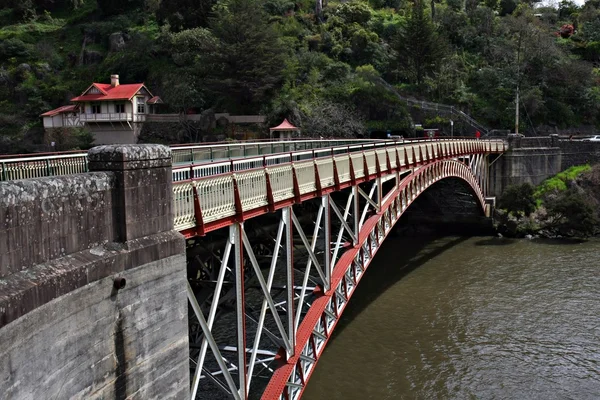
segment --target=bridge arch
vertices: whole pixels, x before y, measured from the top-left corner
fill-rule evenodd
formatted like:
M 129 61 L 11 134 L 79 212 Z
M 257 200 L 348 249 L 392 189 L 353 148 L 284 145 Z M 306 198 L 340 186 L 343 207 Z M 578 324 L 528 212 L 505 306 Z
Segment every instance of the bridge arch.
M 477 177 L 468 165 L 458 160 L 439 160 L 413 171 L 400 181 L 398 186 L 385 197 L 380 211 L 366 220 L 359 235 L 358 245 L 346 251 L 334 267 L 331 279 L 331 290 L 323 292 L 319 298 L 313 302 L 298 330 L 295 355 L 275 371 L 261 399 L 299 399 L 335 327 L 352 295 L 383 242 L 403 214 L 423 192 L 443 179 L 457 178 L 466 183 L 471 190 L 482 212 L 485 210 L 485 198 Z

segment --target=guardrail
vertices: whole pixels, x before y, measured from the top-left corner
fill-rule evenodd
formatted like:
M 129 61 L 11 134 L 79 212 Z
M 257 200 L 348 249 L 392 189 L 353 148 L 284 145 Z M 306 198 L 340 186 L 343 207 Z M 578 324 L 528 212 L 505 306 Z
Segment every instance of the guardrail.
M 202 234 L 222 225 L 222 221 L 236 217 L 243 219 L 243 214 L 275 209 L 280 202 L 301 201 L 302 197 L 325 191 L 339 190 L 349 185 L 372 179 L 376 176 L 389 175 L 403 167 L 410 168 L 430 161 L 479 153 L 496 153 L 505 151 L 507 145 L 501 140 L 472 140 L 458 139 L 438 140 L 427 140 L 409 141 L 402 143 L 386 141 L 364 144 L 357 143 L 333 147 L 227 160 L 215 163 L 174 167 L 174 223 L 179 232 L 198 227 L 196 234 Z
M 174 165 L 203 163 L 221 159 L 239 158 L 264 154 L 269 154 L 290 151 L 313 149 L 353 143 L 372 143 L 374 140 L 358 140 L 305 140 L 282 142 L 260 141 L 228 143 L 209 143 L 171 146 Z M 60 152 L 62 153 L 37 154 L 10 156 L 0 156 L 0 181 L 8 180 L 27 179 L 87 172 L 87 152 Z

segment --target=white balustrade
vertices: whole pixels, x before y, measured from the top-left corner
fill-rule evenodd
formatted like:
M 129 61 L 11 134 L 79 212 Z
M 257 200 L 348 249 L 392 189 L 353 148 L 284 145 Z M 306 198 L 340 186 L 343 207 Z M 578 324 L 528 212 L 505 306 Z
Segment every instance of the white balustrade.
M 240 197 L 241 204 L 243 212 L 268 205 L 266 178 L 264 169 L 263 169 L 246 172 L 236 173 L 235 176 Z
M 289 199 L 294 197 L 293 173 L 292 164 L 275 167 L 268 169 L 269 178 L 273 195 L 273 201 L 277 202 Z
M 380 171 L 384 171 L 387 170 L 387 156 L 386 158 L 387 152 L 387 148 L 382 148 L 384 149 L 380 149 L 376 150 L 377 158 L 379 165 Z
M 251 158 L 235 160 L 232 162 L 234 171 L 241 171 L 263 167 L 263 163 L 264 161 L 262 157 L 258 158 Z
M 173 168 L 172 171 L 172 181 L 175 182 L 185 181 L 191 179 L 190 173 L 191 171 L 189 167 L 185 167 L 181 168 Z
M 321 187 L 324 188 L 334 186 L 335 182 L 333 167 L 333 159 L 331 158 L 321 160 L 317 159 L 315 162 L 315 164 L 318 169 L 319 176 L 320 182 Z
M 220 162 L 201 165 L 190 167 L 193 172 L 193 177 L 198 178 L 218 175 L 232 172 L 231 169 L 231 163 L 227 161 L 223 162 Z
M 397 155 L 396 148 L 392 147 L 386 149 L 387 155 L 389 159 L 391 168 L 397 168 Z
M 351 180 L 350 161 L 350 156 L 346 154 L 347 155 L 338 155 L 334 157 L 339 183 L 345 183 Z
M 266 166 L 270 166 L 282 164 L 291 162 L 291 158 L 290 154 L 283 154 L 279 155 L 267 156 L 265 158 L 265 162 Z
M 369 150 L 364 153 L 365 158 L 368 170 L 366 171 L 368 175 L 375 174 L 377 170 L 377 168 L 375 150 L 373 149 L 374 150 Z
M 361 178 L 365 176 L 364 165 L 364 157 L 362 153 L 351 153 L 350 156 L 352 166 L 352 170 L 353 168 L 355 174 L 355 178 Z
M 297 180 L 300 194 L 304 194 L 312 192 L 316 190 L 315 174 L 314 169 L 315 168 L 314 161 L 310 160 L 308 161 L 294 163 L 294 168 L 296 175 Z
M 194 227 L 196 224 L 194 209 L 193 182 L 185 182 L 183 183 L 174 183 L 173 188 L 173 196 L 174 228 L 178 230 L 182 230 Z
M 196 185 L 202 214 L 203 222 L 205 223 L 232 216 L 236 214 L 234 191 L 233 177 L 230 175 L 217 176 L 219 177 L 198 180 Z

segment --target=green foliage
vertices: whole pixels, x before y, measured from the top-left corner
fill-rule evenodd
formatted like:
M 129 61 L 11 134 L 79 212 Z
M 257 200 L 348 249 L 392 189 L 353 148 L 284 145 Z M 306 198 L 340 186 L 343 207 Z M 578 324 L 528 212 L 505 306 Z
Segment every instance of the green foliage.
M 534 195 L 534 189 L 532 185 L 527 183 L 517 185 L 512 185 L 507 187 L 502 194 L 498 202 L 498 207 L 513 213 L 522 213 L 527 216 L 535 210 L 536 206 Z
M 54 143 L 53 149 L 57 151 L 74 150 L 86 150 L 92 147 L 94 139 L 94 135 L 88 130 L 84 128 L 56 128 L 48 131 L 46 136 L 47 144 Z
M 568 183 L 575 180 L 580 175 L 583 173 L 591 170 L 591 166 L 588 164 L 577 166 L 571 167 L 564 171 L 542 182 L 536 189 L 534 195 L 535 199 L 542 199 L 548 192 L 562 192 L 567 190 Z
M 449 0 L 441 1 L 359 0 L 323 2 L 323 11 L 316 15 L 314 1 L 262 0 L 5 0 L 0 7 L 0 105 L 8 120 L 0 129 L 12 138 L 41 134 L 39 113 L 64 104 L 93 81 L 106 81 L 111 73 L 120 73 L 122 83 L 143 81 L 168 103 L 171 111 L 212 109 L 237 113 L 264 113 L 275 123 L 288 116 L 299 124 L 319 125 L 315 121 L 335 120 L 334 116 L 356 114 L 352 132 L 364 132 L 364 127 L 412 132 L 413 120 L 405 105 L 378 85 L 378 79 L 384 79 L 405 95 L 454 105 L 494 129 L 514 128 L 514 101 L 518 82 L 521 95 L 521 130 L 532 131 L 539 126 L 564 127 L 600 123 L 600 74 L 593 71 L 594 63 L 600 63 L 600 1 L 591 0 L 581 6 L 566 0 L 555 9 L 549 7 L 535 8 L 542 18 L 534 17 L 530 0 Z M 446 117 L 412 112 L 421 123 L 446 128 Z M 126 37 L 126 47 L 119 51 L 109 51 L 109 35 L 118 31 Z M 564 39 L 555 34 L 564 25 L 574 26 L 578 32 Z M 96 52 L 94 60 L 83 62 L 85 52 Z
M 213 51 L 202 56 L 204 69 L 207 77 L 207 85 L 216 95 L 222 107 L 232 112 L 245 112 L 263 102 L 282 77 L 284 48 L 278 38 L 276 32 L 267 22 L 268 17 L 264 11 L 259 0 L 223 0 L 216 5 L 215 16 L 210 22 L 210 28 L 216 40 L 216 45 Z
M 144 6 L 143 0 L 97 0 L 98 8 L 106 15 L 116 15 L 132 11 L 140 8 Z
M 208 20 L 212 9 L 216 2 L 215 0 L 162 0 L 156 13 L 158 20 L 163 24 L 168 23 L 170 27 L 173 31 L 178 32 L 187 29 L 193 29 L 199 27 L 206 27 L 208 24 Z
M 595 233 L 597 225 L 600 221 L 595 206 L 586 195 L 575 190 L 568 190 L 563 192 L 546 202 L 549 225 L 565 235 L 574 236 L 589 236 Z
M 439 37 L 435 28 L 431 20 L 425 11 L 425 7 L 422 0 L 416 1 L 404 27 L 394 41 L 394 47 L 398 54 L 397 65 L 402 74 L 412 82 L 421 85 L 424 81 L 426 77 L 434 73 L 438 68 L 444 53 L 443 39 Z

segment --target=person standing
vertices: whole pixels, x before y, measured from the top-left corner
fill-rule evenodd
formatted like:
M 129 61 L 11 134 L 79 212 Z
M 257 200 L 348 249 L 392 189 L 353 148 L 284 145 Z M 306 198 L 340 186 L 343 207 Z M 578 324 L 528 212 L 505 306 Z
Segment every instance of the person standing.
M 477 139 L 479 140 L 481 136 L 481 134 L 479 130 L 477 130 L 475 134 L 476 139 Z

